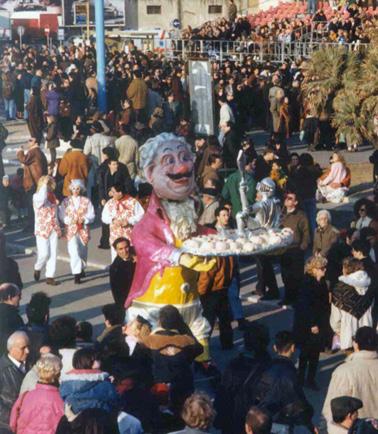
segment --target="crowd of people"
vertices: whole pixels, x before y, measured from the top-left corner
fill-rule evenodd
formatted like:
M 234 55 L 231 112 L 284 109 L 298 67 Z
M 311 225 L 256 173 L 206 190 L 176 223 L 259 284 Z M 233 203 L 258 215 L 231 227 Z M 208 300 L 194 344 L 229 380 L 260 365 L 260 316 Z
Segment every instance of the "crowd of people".
M 342 140 L 336 137 L 329 119 L 315 112 L 312 102 L 303 98 L 300 87 L 303 74 L 300 65 L 257 65 L 249 55 L 241 62 L 213 63 L 216 135 L 208 137 L 196 134 L 191 121 L 187 78 L 183 62 L 152 53 L 142 53 L 131 45 L 128 53 L 108 53 L 107 82 L 108 112 L 96 112 L 95 46 L 80 46 L 52 50 L 8 47 L 2 55 L 2 94 L 7 119 L 26 119 L 31 138 L 16 154 L 21 166 L 13 176 L 5 175 L 1 163 L 0 214 L 5 229 L 15 223 L 10 209 L 27 218 L 23 231 L 36 237 L 37 255 L 33 278 L 38 286 L 44 271 L 47 285 L 59 285 L 56 269 L 59 237 L 65 236 L 74 285 L 80 285 L 85 278 L 91 223 L 101 221 L 100 249 L 109 250 L 109 284 L 115 303 L 103 306 L 104 331 L 94 338 L 91 324 L 65 315 L 50 321 L 50 297 L 44 292 L 35 292 L 26 307 L 26 324 L 18 313 L 23 281 L 16 262 L 7 256 L 4 233 L 0 234 L 0 433 L 10 433 L 168 433 L 207 433 L 214 426 L 226 434 L 290 432 L 299 425 L 316 434 L 314 411 L 303 389 L 318 390 L 317 375 L 320 353 L 332 351 L 347 355 L 346 361 L 334 370 L 322 411 L 329 433 L 376 432 L 378 414 L 378 360 L 377 347 L 378 291 L 376 281 L 378 266 L 378 221 L 375 197 L 362 199 L 355 204 L 353 219 L 342 228 L 333 227 L 331 212 L 320 209 L 323 202 L 345 203 L 352 174 L 341 152 Z M 197 361 L 204 349 L 173 304 L 160 308 L 157 328 L 141 315 L 125 325 L 125 309 L 138 258 L 130 241 L 133 228 L 145 214 L 151 195 L 151 185 L 143 177 L 139 166 L 156 157 L 138 152 L 148 138 L 157 148 L 164 133 L 172 133 L 189 144 L 194 154 L 197 210 L 186 209 L 199 224 L 217 231 L 234 228 L 237 213 L 242 209 L 237 158 L 240 150 L 244 150 L 248 205 L 258 201 L 257 185 L 274 190 L 283 207 L 281 225 L 293 231 L 293 244 L 276 256 L 260 255 L 240 261 L 236 258 L 217 259 L 214 270 L 199 273 L 197 285 L 204 316 L 212 329 L 218 319 L 221 349 L 226 351 L 234 347 L 232 320 L 244 334 L 244 351 L 220 373 L 213 360 Z M 256 293 L 261 301 L 276 300 L 284 307 L 292 306 L 294 314 L 290 330 L 282 330 L 272 337 L 263 323 L 246 321 L 240 299 L 240 266 L 256 263 Z M 253 127 L 262 127 L 271 133 L 264 149 L 259 153 L 247 132 Z M 194 375 L 206 375 L 210 379 L 213 398 L 195 391 Z M 300 132 L 309 152 L 292 152 L 287 142 L 293 132 Z M 314 160 L 313 151 L 322 148 L 332 150 L 329 168 L 322 169 Z M 285 292 L 282 301 L 273 266 L 278 263 Z M 0 126 L 0 150 L 7 145 L 7 128 Z M 299 352 L 298 370 L 292 361 L 296 348 Z M 174 213 L 175 201 L 169 201 L 164 205 Z M 179 181 L 185 174 L 170 175 Z

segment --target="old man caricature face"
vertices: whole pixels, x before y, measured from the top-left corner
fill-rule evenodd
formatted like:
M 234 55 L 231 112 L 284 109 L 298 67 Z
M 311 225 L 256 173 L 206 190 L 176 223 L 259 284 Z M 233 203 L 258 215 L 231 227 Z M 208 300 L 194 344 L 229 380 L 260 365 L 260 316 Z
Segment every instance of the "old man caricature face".
M 149 183 L 151 183 L 157 196 L 162 199 L 180 201 L 186 199 L 193 191 L 195 187 L 194 172 L 194 157 L 187 145 L 179 141 L 171 140 L 161 145 L 160 150 L 155 157 L 153 163 L 146 167 L 145 171 L 145 175 Z

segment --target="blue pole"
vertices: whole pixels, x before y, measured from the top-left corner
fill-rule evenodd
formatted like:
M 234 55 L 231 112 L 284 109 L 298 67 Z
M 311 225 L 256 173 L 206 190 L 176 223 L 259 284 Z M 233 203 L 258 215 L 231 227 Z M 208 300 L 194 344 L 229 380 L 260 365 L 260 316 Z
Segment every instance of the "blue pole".
M 104 0 L 95 0 L 95 14 L 96 36 L 96 44 L 97 66 L 98 97 L 97 103 L 98 107 L 101 112 L 106 112 L 107 105 L 106 96 L 105 69 L 105 49 L 104 26 Z

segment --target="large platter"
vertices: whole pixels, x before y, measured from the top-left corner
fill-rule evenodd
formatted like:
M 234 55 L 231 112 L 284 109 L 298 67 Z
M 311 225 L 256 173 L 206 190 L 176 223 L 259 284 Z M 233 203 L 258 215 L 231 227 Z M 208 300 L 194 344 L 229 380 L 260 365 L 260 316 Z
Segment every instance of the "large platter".
M 265 254 L 271 254 L 289 246 L 293 240 L 293 234 L 292 230 L 288 228 L 278 229 L 265 229 L 262 228 L 254 230 L 246 230 L 241 237 L 236 230 L 226 230 L 213 234 L 199 236 L 191 238 L 185 241 L 182 247 L 183 252 L 205 257 L 220 256 L 245 256 Z

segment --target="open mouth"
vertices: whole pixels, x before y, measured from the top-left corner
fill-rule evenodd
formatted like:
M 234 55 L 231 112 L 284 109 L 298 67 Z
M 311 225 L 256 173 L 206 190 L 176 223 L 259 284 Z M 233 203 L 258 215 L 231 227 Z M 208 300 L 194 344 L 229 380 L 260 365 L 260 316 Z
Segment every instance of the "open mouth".
M 187 184 L 190 180 L 192 176 L 192 171 L 188 172 L 175 174 L 167 174 L 167 175 L 171 180 L 177 184 Z

